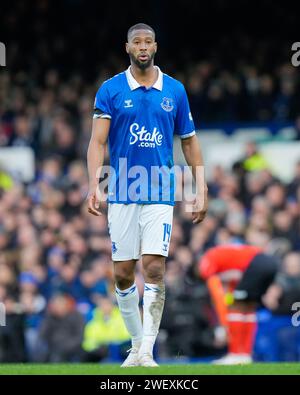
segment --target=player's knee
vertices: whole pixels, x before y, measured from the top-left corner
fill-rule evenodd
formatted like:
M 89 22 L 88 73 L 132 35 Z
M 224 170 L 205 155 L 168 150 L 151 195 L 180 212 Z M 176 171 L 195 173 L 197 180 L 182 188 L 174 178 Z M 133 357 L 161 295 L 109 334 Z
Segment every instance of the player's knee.
M 154 262 L 149 263 L 144 269 L 149 282 L 158 283 L 162 282 L 163 281 L 164 273 L 164 268 L 161 262 L 156 261 L 152 261 Z
M 126 289 L 130 287 L 133 284 L 134 280 L 134 273 L 131 272 L 125 269 L 119 269 L 115 270 L 115 280 L 116 286 L 120 289 Z

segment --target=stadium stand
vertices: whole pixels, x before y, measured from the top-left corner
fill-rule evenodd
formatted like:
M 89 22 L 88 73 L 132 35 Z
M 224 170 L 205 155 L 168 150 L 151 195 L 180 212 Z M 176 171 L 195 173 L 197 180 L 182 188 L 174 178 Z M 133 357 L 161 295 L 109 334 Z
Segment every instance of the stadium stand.
M 28 5 L 23 1 L 17 0 L 12 8 L 7 2 L 1 10 L 0 21 L 7 49 L 7 68 L 0 68 L 0 299 L 6 306 L 7 326 L 0 326 L 0 362 L 53 361 L 53 357 L 45 351 L 41 357 L 37 351 L 45 333 L 45 326 L 51 314 L 51 301 L 57 296 L 69 298 L 72 302 L 63 314 L 73 316 L 60 329 L 63 333 L 73 319 L 88 326 L 100 297 L 108 297 L 114 303 L 110 246 L 106 216 L 94 218 L 87 214 L 84 204 L 87 191 L 86 152 L 91 130 L 91 115 L 95 92 L 101 82 L 127 67 L 126 55 L 121 47 L 128 23 L 120 19 L 114 22 L 113 1 L 101 5 L 101 23 L 81 1 L 62 1 L 55 5 L 49 1 L 33 1 Z M 216 319 L 205 284 L 195 275 L 195 265 L 204 251 L 217 244 L 236 243 L 262 244 L 283 259 L 287 252 L 300 252 L 300 109 L 299 72 L 286 57 L 291 45 L 287 37 L 278 37 L 279 42 L 267 36 L 262 39 L 258 50 L 253 50 L 258 40 L 245 29 L 238 34 L 227 32 L 222 40 L 215 40 L 213 32 L 208 46 L 203 36 L 199 45 L 169 38 L 175 28 L 167 23 L 162 30 L 157 18 L 158 34 L 162 49 L 158 61 L 162 69 L 186 84 L 193 114 L 206 161 L 210 200 L 208 216 L 202 224 L 193 228 L 183 202 L 178 202 L 175 211 L 172 239 L 166 273 L 167 300 L 157 352 L 162 359 L 174 356 L 205 358 L 220 355 L 225 351 L 226 345 L 215 341 Z M 261 309 L 255 352 L 256 361 L 300 361 L 300 342 L 299 327 L 290 328 L 291 310 L 287 309 L 278 314 L 270 309 Z M 269 165 L 257 169 L 246 169 L 248 142 L 257 142 L 258 151 Z M 88 360 L 78 339 L 85 334 L 83 325 L 74 345 L 74 354 L 61 353 L 59 361 Z M 98 354 L 99 359 L 119 357 L 119 350 L 108 340 L 109 348 Z M 275 6 L 269 10 L 267 1 L 261 1 L 264 8 L 283 19 L 282 12 Z M 176 163 L 183 164 L 183 158 L 178 153 L 179 142 L 175 140 L 174 155 Z M 219 20 L 226 2 L 221 1 L 215 18 Z M 141 291 L 143 285 L 139 267 L 136 281 Z M 70 17 L 74 28 L 69 30 L 63 20 Z M 133 22 L 139 17 L 130 6 Z M 174 41 L 186 49 L 175 48 Z M 99 6 L 94 2 L 95 16 Z M 115 26 L 113 34 L 109 26 Z

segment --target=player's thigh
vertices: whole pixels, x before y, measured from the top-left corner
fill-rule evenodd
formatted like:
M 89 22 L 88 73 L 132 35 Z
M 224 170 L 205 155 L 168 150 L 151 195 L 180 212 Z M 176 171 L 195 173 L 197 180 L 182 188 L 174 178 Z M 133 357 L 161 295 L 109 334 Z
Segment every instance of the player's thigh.
M 114 262 L 121 261 L 129 261 L 139 259 L 140 236 L 139 219 L 140 206 L 136 204 L 109 204 L 108 209 L 108 225 L 112 248 L 112 259 Z
M 258 303 L 254 301 L 244 300 L 246 301 L 237 301 L 235 300 L 232 305 L 228 306 L 228 308 L 229 312 L 234 311 L 232 312 L 236 312 L 238 311 L 243 313 L 247 313 L 252 312 L 257 308 Z
M 141 242 L 141 255 L 156 255 L 166 257 L 168 256 L 169 244 L 171 239 L 173 215 L 173 206 L 161 204 L 153 204 L 149 205 L 143 205 L 140 216 Z

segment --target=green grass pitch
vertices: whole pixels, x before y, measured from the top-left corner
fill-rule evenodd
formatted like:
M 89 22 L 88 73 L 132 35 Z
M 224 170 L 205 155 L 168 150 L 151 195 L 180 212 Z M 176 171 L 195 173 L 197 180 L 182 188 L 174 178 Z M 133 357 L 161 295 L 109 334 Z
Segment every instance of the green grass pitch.
M 0 364 L 0 375 L 300 375 L 300 363 L 254 363 L 249 365 L 217 366 L 209 364 L 198 364 L 180 364 L 162 365 L 157 368 L 145 368 L 141 367 L 127 368 L 122 368 L 117 364 Z

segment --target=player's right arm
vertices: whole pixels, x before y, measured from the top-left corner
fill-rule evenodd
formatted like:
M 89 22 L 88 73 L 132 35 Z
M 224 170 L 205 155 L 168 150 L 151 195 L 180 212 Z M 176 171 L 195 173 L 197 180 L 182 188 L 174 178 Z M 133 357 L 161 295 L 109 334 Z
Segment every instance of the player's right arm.
M 279 300 L 283 293 L 283 290 L 280 285 L 279 285 L 275 283 L 270 286 L 262 297 L 262 301 L 265 306 L 266 307 L 270 310 L 275 310 L 279 305 Z
M 92 133 L 88 148 L 87 155 L 87 162 L 89 182 L 89 190 L 87 200 L 88 212 L 94 215 L 99 216 L 101 215 L 100 208 L 99 180 L 100 170 L 104 163 L 105 149 L 108 137 L 110 126 L 110 119 L 102 118 L 93 118 Z

